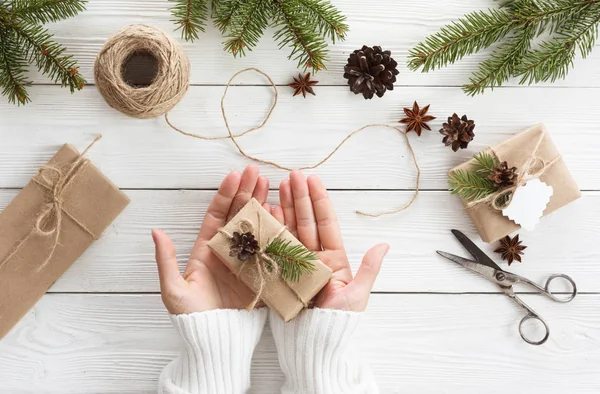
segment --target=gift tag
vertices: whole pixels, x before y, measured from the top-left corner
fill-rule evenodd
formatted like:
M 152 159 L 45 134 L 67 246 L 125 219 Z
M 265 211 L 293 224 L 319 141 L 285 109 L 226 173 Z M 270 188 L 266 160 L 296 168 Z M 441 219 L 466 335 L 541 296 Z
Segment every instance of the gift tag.
M 524 185 L 517 188 L 514 192 L 510 205 L 502 210 L 503 215 L 512 220 L 526 230 L 533 230 L 535 226 L 539 221 L 553 193 L 553 188 L 536 178 L 529 181 Z

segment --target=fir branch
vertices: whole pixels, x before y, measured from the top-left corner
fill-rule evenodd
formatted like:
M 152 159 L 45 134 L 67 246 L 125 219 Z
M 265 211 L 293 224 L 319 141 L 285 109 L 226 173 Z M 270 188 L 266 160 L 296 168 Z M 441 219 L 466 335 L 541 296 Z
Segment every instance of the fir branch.
M 11 10 L 13 17 L 31 23 L 39 23 L 43 24 L 51 22 L 56 22 L 65 18 L 75 16 L 85 10 L 85 5 L 88 0 L 12 0 L 12 10 Z
M 63 88 L 68 86 L 72 94 L 76 90 L 81 90 L 84 86 L 86 82 L 78 71 L 77 62 L 73 59 L 71 55 L 64 55 L 65 48 L 52 40 L 53 35 L 41 26 L 29 24 L 24 22 L 24 23 L 13 25 L 12 29 L 17 36 L 26 52 L 30 62 L 34 61 L 41 72 L 56 83 L 60 83 Z
M 221 33 L 225 33 L 231 21 L 241 8 L 244 4 L 244 0 L 218 0 L 215 6 L 215 2 L 213 0 L 212 6 L 214 23 L 219 29 Z
M 292 53 L 287 57 L 298 62 L 298 67 L 303 69 L 312 68 L 314 72 L 326 68 L 324 64 L 327 53 L 326 49 L 327 45 L 322 37 L 314 31 L 312 23 L 309 19 L 306 14 L 297 12 L 297 6 L 296 1 L 284 0 L 272 0 L 275 7 L 275 15 L 277 19 L 274 24 L 278 29 L 274 35 L 275 40 L 279 42 L 279 48 L 286 46 L 292 46 Z
M 27 80 L 26 75 L 27 60 L 25 54 L 21 52 L 18 40 L 0 24 L 0 87 L 2 90 L 2 95 L 8 96 L 8 101 L 13 104 L 25 104 L 30 101 L 26 86 L 30 86 L 31 82 Z
M 313 273 L 316 269 L 313 261 L 318 259 L 315 254 L 302 245 L 291 245 L 291 241 L 286 241 L 280 238 L 276 238 L 269 243 L 265 250 L 265 254 L 273 260 L 279 267 L 282 278 L 292 282 L 297 282 L 302 275 Z M 274 267 L 267 266 L 271 272 Z
M 309 19 L 314 21 L 321 35 L 328 37 L 335 45 L 336 39 L 342 41 L 346 38 L 346 33 L 348 30 L 348 26 L 346 23 L 346 17 L 327 0 L 304 0 L 299 3 L 303 9 L 307 14 Z
M 488 175 L 492 174 L 494 169 L 499 165 L 498 161 L 495 155 L 486 152 L 482 152 L 473 156 L 475 161 L 472 166 L 474 172 L 479 175 L 487 178 Z
M 451 186 L 450 190 L 452 194 L 456 194 L 468 201 L 478 200 L 487 196 L 496 191 L 496 188 L 493 182 L 487 178 L 475 172 L 471 172 L 466 170 L 455 170 L 449 174 L 449 182 Z
M 531 41 L 534 37 L 536 30 L 532 25 L 519 32 L 507 42 L 503 44 L 492 53 L 490 58 L 481 62 L 478 71 L 474 72 L 470 79 L 470 83 L 463 86 L 463 91 L 470 96 L 482 93 L 488 88 L 492 89 L 500 86 L 514 75 L 516 69 L 531 47 Z
M 179 26 L 175 30 L 181 30 L 181 34 L 182 38 L 188 41 L 193 41 L 199 38 L 198 33 L 205 31 L 205 27 L 208 14 L 208 0 L 168 0 L 174 2 L 174 5 L 170 9 L 174 19 L 171 20 Z
M 224 49 L 232 53 L 236 57 L 238 55 L 245 56 L 245 50 L 255 47 L 264 31 L 268 25 L 268 19 L 270 15 L 270 2 L 273 0 L 246 0 L 241 2 L 237 2 L 243 4 L 239 10 L 239 14 L 234 12 L 227 23 L 228 32 L 227 39 L 224 44 Z

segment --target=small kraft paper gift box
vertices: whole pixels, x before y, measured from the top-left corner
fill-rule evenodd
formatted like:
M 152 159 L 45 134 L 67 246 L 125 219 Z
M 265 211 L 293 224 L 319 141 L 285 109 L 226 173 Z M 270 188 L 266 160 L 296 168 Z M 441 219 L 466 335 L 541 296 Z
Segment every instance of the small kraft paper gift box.
M 307 250 L 293 235 L 253 198 L 236 216 L 209 241 L 208 246 L 239 279 L 255 293 L 256 299 L 247 309 L 251 309 L 259 298 L 269 307 L 278 313 L 285 322 L 293 319 L 329 281 L 333 271 Z M 284 279 L 286 267 L 274 268 L 278 263 L 269 257 L 273 246 L 290 248 L 300 256 L 311 255 L 309 269 L 291 279 Z
M 515 167 L 518 177 L 508 193 L 501 191 L 485 198 L 474 201 L 469 201 L 462 197 L 461 198 L 479 234 L 484 242 L 492 243 L 522 227 L 503 214 L 503 208 L 510 207 L 510 194 L 514 192 L 513 196 L 518 192 L 520 187 L 533 179 L 537 179 L 551 188 L 549 200 L 542 212 L 540 208 L 540 216 L 545 216 L 578 199 L 582 195 L 579 189 L 545 127 L 540 124 L 524 130 L 499 144 L 488 148 L 485 152 L 495 156 L 497 164 L 506 161 L 510 168 Z M 476 167 L 476 160 L 472 159 L 450 170 L 450 176 L 458 170 L 470 172 Z M 509 199 L 506 206 L 499 208 L 497 202 L 497 197 L 502 197 L 502 193 Z
M 129 199 L 83 156 L 87 149 L 81 155 L 72 145 L 64 145 L 0 214 L 0 340 L 28 312 L 58 278 L 68 269 L 114 220 L 129 203 Z

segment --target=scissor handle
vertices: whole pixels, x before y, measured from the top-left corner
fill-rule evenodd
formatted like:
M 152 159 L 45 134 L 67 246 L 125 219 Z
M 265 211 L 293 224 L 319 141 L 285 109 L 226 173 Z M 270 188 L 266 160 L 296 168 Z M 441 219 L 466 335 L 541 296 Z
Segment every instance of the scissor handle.
M 577 288 L 576 284 L 572 278 L 567 275 L 563 274 L 554 274 L 549 277 L 546 282 L 544 290 L 545 295 L 546 295 L 554 301 L 562 303 L 566 303 L 573 300 L 577 294 Z M 558 278 L 564 279 L 571 284 L 572 290 L 570 294 L 566 298 L 560 297 L 555 296 L 550 289 L 550 285 L 553 280 Z
M 529 312 L 520 322 L 519 325 L 519 332 L 523 340 L 528 343 L 532 345 L 541 345 L 546 342 L 549 337 L 549 328 L 546 322 L 540 317 L 537 314 Z M 524 334 L 523 327 L 524 323 L 529 320 L 537 320 L 542 323 L 545 329 L 545 336 L 541 340 L 535 341 L 530 339 Z

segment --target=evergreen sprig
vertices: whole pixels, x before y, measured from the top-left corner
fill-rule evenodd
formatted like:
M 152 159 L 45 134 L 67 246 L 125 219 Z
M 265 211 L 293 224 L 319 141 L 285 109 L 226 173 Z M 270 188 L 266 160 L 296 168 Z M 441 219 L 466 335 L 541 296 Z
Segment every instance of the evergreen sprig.
M 565 77 L 572 66 L 577 50 L 584 59 L 591 52 L 598 37 L 598 29 L 600 25 L 600 0 L 505 0 L 499 9 L 472 12 L 444 27 L 411 50 L 408 66 L 412 70 L 431 71 L 452 64 L 466 56 L 478 52 L 499 42 L 499 46 L 493 50 L 487 59 L 483 60 L 463 89 L 469 95 L 481 94 L 488 88 L 498 87 L 513 77 L 519 77 L 519 84 L 529 84 L 560 79 Z M 551 36 L 539 45 L 534 45 L 534 41 L 542 32 Z
M 260 38 L 269 25 L 275 28 L 274 38 L 280 48 L 291 47 L 289 58 L 297 61 L 300 68 L 304 69 L 311 68 L 314 72 L 324 68 L 327 57 L 327 40 L 334 43 L 338 40 L 344 40 L 348 29 L 345 16 L 327 0 L 213 0 L 211 16 L 215 25 L 225 37 L 224 49 L 236 56 L 244 56 L 257 45 Z M 198 38 L 198 34 L 203 31 L 207 18 L 207 0 L 170 0 L 175 3 L 171 9 L 175 22 L 182 31 L 182 38 L 193 41 Z
M 485 197 L 497 191 L 497 186 L 487 177 L 498 164 L 497 159 L 492 155 L 483 151 L 482 153 L 474 155 L 475 162 L 473 163 L 472 170 L 458 170 L 452 171 L 449 175 L 449 182 L 451 186 L 450 190 L 452 194 L 458 195 L 468 201 L 474 201 Z
M 282 278 L 292 282 L 297 282 L 302 275 L 313 273 L 316 269 L 313 261 L 318 259 L 315 254 L 302 245 L 292 245 L 290 241 L 286 241 L 280 238 L 274 238 L 265 249 L 265 254 L 271 258 L 278 266 L 281 273 Z M 270 262 L 266 262 L 268 271 L 272 271 L 274 267 L 270 266 Z
M 85 0 L 0 0 L 0 86 L 3 95 L 7 96 L 10 103 L 21 105 L 31 101 L 26 88 L 32 84 L 26 75 L 29 64 L 34 63 L 40 72 L 56 83 L 69 88 L 71 92 L 82 89 L 86 82 L 79 72 L 77 63 L 70 55 L 66 55 L 64 47 L 52 40 L 53 36 L 44 28 L 40 24 L 57 21 L 77 14 L 85 9 Z

